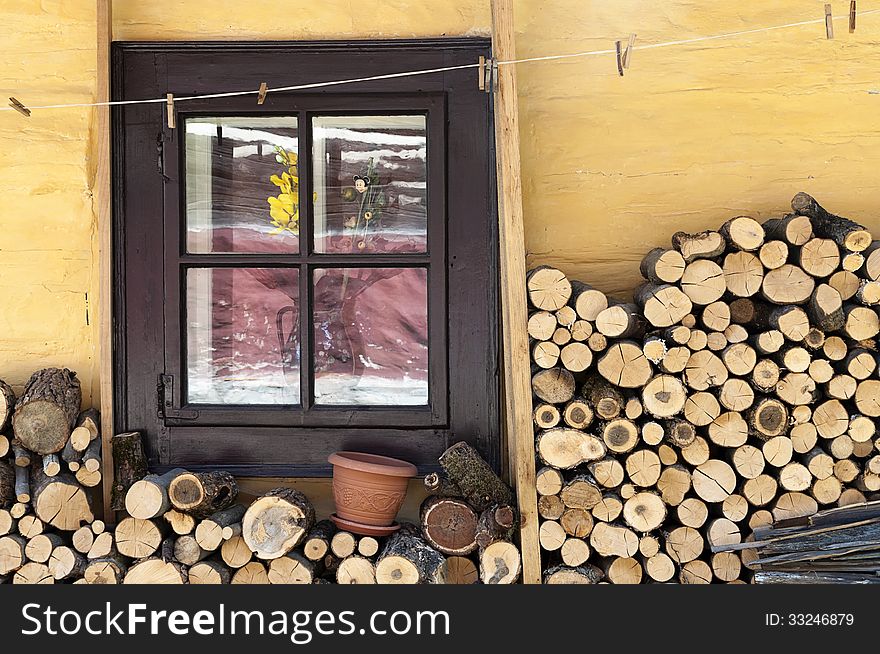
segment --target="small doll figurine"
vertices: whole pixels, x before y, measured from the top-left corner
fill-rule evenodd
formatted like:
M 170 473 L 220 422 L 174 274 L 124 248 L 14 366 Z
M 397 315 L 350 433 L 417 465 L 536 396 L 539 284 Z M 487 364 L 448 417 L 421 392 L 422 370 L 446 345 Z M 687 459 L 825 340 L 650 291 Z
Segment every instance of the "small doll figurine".
M 366 192 L 368 187 L 370 184 L 370 180 L 367 176 L 354 175 L 353 180 L 355 189 L 360 195 Z

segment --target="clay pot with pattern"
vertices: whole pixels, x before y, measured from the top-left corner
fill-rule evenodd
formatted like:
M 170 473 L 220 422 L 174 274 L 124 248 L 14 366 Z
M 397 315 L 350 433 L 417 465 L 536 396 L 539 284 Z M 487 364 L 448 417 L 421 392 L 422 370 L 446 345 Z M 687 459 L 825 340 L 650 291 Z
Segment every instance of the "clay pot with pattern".
M 416 475 L 418 469 L 410 463 L 394 458 L 358 452 L 339 451 L 330 455 L 328 460 L 333 466 L 333 492 L 337 512 L 330 517 L 339 527 L 363 535 L 385 535 L 400 528 L 394 520 L 405 498 L 409 479 Z

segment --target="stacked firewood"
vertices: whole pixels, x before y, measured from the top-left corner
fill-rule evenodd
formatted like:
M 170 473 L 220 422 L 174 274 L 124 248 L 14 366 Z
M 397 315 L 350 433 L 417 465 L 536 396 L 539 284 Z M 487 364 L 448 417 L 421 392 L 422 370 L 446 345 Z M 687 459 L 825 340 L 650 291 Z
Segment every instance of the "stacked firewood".
M 640 264 L 645 281 L 634 293 L 634 302 L 619 301 L 548 266 L 534 270 L 527 276 L 537 454 L 540 531 L 547 583 L 636 583 L 648 581 L 694 583 L 749 581 L 751 549 L 717 549 L 746 540 L 748 532 L 776 521 L 816 514 L 820 507 L 861 503 L 880 490 L 880 442 L 875 431 L 880 409 L 877 338 L 880 327 L 880 245 L 864 227 L 826 211 L 812 197 L 800 192 L 792 201 L 793 213 L 760 224 L 750 217 L 733 217 L 716 231 L 672 236 L 672 248 L 654 248 Z
M 751 551 L 749 567 L 755 571 L 755 583 L 843 583 L 880 584 L 880 500 L 822 510 L 811 516 L 780 521 L 775 524 L 756 527 L 751 542 L 723 545 L 713 549 L 718 552 Z
M 140 433 L 121 433 L 112 439 L 114 466 L 111 507 L 121 517 L 115 527 L 95 518 L 91 489 L 101 481 L 99 421 L 96 411 L 79 412 L 80 390 L 74 372 L 53 369 L 36 372 L 17 401 L 10 386 L 0 381 L 0 433 L 11 420 L 14 437 L 0 436 L 0 583 L 168 584 L 451 583 L 514 583 L 520 575 L 520 551 L 510 542 L 516 523 L 511 492 L 472 447 L 460 442 L 442 455 L 440 463 L 446 474 L 430 474 L 425 481 L 431 496 L 423 503 L 421 525 L 403 524 L 398 532 L 382 539 L 337 529 L 328 519 L 317 522 L 313 506 L 303 494 L 291 488 L 275 488 L 247 506 L 238 503 L 238 486 L 232 475 L 225 471 L 193 472 L 177 468 L 160 475 L 149 474 Z

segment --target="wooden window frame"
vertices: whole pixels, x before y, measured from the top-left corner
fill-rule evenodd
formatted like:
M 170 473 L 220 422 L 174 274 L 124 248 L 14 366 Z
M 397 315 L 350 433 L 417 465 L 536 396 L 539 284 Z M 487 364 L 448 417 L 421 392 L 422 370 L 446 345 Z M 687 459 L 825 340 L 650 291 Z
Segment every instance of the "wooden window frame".
M 144 430 L 151 464 L 157 470 L 181 465 L 196 470 L 221 466 L 238 474 L 260 476 L 324 476 L 329 470 L 325 456 L 337 449 L 364 449 L 411 459 L 424 472 L 436 469 L 436 456 L 454 441 L 469 440 L 497 468 L 500 462 L 498 250 L 490 96 L 479 91 L 472 68 L 432 75 L 328 88 L 319 92 L 279 94 L 258 109 L 254 96 L 177 103 L 178 130 L 169 129 L 160 103 L 113 108 L 114 209 L 114 410 L 116 431 Z M 147 270 L 157 251 L 155 231 L 125 216 L 145 215 L 163 214 L 163 269 L 181 270 L 183 266 L 264 266 L 268 260 L 300 268 L 300 294 L 311 292 L 311 276 L 302 272 L 320 266 L 399 265 L 402 258 L 429 269 L 430 343 L 447 341 L 449 349 L 430 348 L 429 407 L 236 407 L 189 406 L 180 402 L 182 356 L 178 314 L 184 299 L 179 278 L 159 289 L 154 275 L 127 275 L 130 270 Z M 310 251 L 308 226 L 300 236 L 300 255 L 218 254 L 185 254 L 182 249 L 182 198 L 179 175 L 183 154 L 177 136 L 188 115 L 297 115 L 300 131 L 312 115 L 391 113 L 427 114 L 430 135 L 444 134 L 443 142 L 429 145 L 429 170 L 440 171 L 440 186 L 429 178 L 429 253 L 393 256 L 316 254 Z M 488 39 L 440 39 L 419 41 L 252 43 L 115 43 L 113 49 L 113 99 L 198 94 L 258 86 L 261 74 L 276 86 L 470 63 L 490 52 Z M 170 311 L 163 330 L 139 323 L 151 313 L 133 304 L 154 305 L 159 292 Z M 172 374 L 178 387 L 164 407 L 157 407 L 155 388 L 158 376 Z M 156 176 L 135 191 L 124 179 L 135 168 L 146 181 L 148 160 Z M 146 351 L 156 352 L 160 341 L 162 350 L 179 354 L 159 364 Z M 301 311 L 300 334 L 311 335 L 310 318 Z M 308 361 L 310 338 L 301 338 L 302 361 Z M 294 70 L 282 64 L 285 56 L 305 63 Z M 475 124 L 484 124 L 485 139 L 473 137 Z M 301 147 L 301 160 L 310 160 L 310 142 Z M 472 181 L 475 169 L 485 174 L 485 185 Z M 302 197 L 312 197 L 309 179 Z M 127 302 L 132 295 L 153 300 Z M 208 72 L 216 64 L 223 77 Z

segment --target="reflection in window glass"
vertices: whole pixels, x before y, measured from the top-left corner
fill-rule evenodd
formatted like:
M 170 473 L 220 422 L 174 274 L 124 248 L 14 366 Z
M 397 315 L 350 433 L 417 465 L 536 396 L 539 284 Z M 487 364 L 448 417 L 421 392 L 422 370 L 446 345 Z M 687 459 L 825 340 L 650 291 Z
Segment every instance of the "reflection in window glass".
M 314 398 L 317 405 L 427 405 L 428 399 L 427 270 L 418 268 L 349 268 L 316 270 L 314 274 Z
M 321 253 L 375 253 L 426 252 L 427 245 L 427 149 L 425 116 L 335 116 L 313 118 L 313 146 L 315 205 L 314 250 Z
M 297 167 L 298 138 L 296 117 L 270 117 L 224 118 L 207 117 L 186 119 L 185 127 L 186 246 L 189 253 L 296 253 L 299 248 L 299 177 Z
M 190 403 L 231 404 L 300 404 L 299 388 L 298 269 L 262 268 L 201 268 L 189 270 L 186 277 L 187 399 Z

